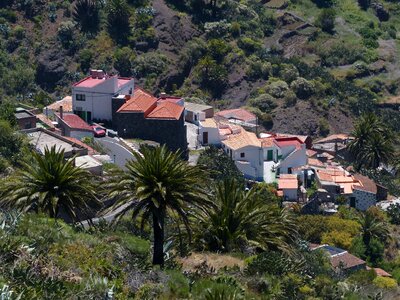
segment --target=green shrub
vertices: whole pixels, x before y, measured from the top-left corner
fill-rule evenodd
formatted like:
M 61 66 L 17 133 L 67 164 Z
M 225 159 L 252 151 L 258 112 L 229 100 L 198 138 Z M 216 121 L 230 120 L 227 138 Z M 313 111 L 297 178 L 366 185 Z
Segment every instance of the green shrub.
M 274 81 L 270 83 L 267 87 L 267 92 L 271 95 L 276 98 L 280 98 L 284 97 L 285 93 L 288 89 L 289 88 L 288 84 L 284 81 L 278 80 L 279 81 Z
M 58 34 L 58 38 L 63 46 L 67 48 L 71 46 L 73 42 L 74 34 L 75 23 L 71 21 L 65 21 L 60 24 L 57 34 Z
M 275 102 L 275 98 L 268 94 L 261 94 L 261 95 L 255 98 L 250 100 L 249 103 L 250 105 L 259 109 L 263 112 L 269 112 L 273 110 L 273 109 L 277 107 L 277 105 Z
M 132 64 L 135 58 L 135 55 L 133 51 L 128 47 L 122 47 L 124 48 L 119 48 L 115 51 L 114 56 L 114 68 L 118 71 L 121 76 L 131 76 L 132 74 Z
M 79 54 L 78 60 L 80 64 L 80 67 L 82 71 L 86 72 L 90 69 L 93 59 L 93 54 L 92 50 L 88 49 L 83 49 Z
M 167 66 L 168 60 L 166 56 L 158 52 L 149 52 L 141 55 L 137 57 L 134 61 L 134 70 L 135 74 L 139 77 L 145 77 L 156 76 L 161 74 L 165 71 Z
M 389 289 L 397 287 L 397 283 L 395 279 L 386 277 L 377 276 L 373 281 L 373 284 L 380 288 Z
M 254 53 L 262 48 L 262 44 L 260 42 L 249 37 L 243 37 L 238 40 L 238 46 L 248 54 Z
M 299 73 L 297 69 L 294 65 L 286 64 L 282 64 L 284 65 L 281 65 L 280 73 L 280 77 L 286 82 L 289 84 L 293 81 L 299 77 Z
M 305 78 L 299 77 L 290 84 L 291 89 L 294 91 L 297 96 L 298 97 L 302 99 L 306 99 L 308 98 L 315 93 L 315 87 L 313 83 L 313 82 L 306 80 Z
M 167 284 L 169 289 L 170 295 L 168 295 L 172 298 L 184 298 L 184 299 L 188 298 L 189 294 L 189 282 L 187 278 L 181 273 L 177 271 L 170 271 L 167 273 L 169 277 Z
M 328 135 L 330 131 L 330 127 L 328 121 L 324 118 L 320 118 L 319 123 L 319 132 L 321 136 L 326 136 Z
M 335 25 L 335 23 L 336 13 L 334 9 L 330 8 L 325 8 L 327 9 L 323 9 L 317 17 L 316 21 L 316 25 L 322 29 L 324 31 L 329 33 L 333 33 Z

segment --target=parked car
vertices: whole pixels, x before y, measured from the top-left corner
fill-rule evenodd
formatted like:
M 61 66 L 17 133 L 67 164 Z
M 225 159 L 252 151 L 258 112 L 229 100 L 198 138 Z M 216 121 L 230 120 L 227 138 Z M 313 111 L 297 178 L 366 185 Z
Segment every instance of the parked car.
M 106 130 L 103 128 L 97 125 L 92 125 L 94 126 L 91 126 L 93 130 L 95 138 L 96 137 L 105 137 L 106 135 Z

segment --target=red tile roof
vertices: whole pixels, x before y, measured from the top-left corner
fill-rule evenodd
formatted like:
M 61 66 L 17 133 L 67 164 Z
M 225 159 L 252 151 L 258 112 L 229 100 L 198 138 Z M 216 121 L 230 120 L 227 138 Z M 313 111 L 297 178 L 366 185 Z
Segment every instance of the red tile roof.
M 332 257 L 331 258 L 331 263 L 334 268 L 338 268 L 343 266 L 344 269 L 347 269 L 362 265 L 365 265 L 366 263 L 365 261 L 347 252 L 345 252 Z
M 261 138 L 260 140 L 263 148 L 269 148 L 274 146 L 274 137 L 269 137 L 267 138 Z
M 278 181 L 278 189 L 282 190 L 285 189 L 297 189 L 298 187 L 298 182 L 297 178 L 279 178 Z
M 145 117 L 147 118 L 168 119 L 172 119 L 179 120 L 184 110 L 184 107 L 172 102 L 163 102 L 160 104 Z
M 180 97 L 167 96 L 163 97 L 159 97 L 158 100 L 159 103 L 168 102 L 174 103 L 177 104 L 182 101 L 182 98 Z
M 114 78 L 111 76 L 105 75 L 105 77 L 101 79 L 99 78 L 93 78 L 90 76 L 87 77 L 83 79 L 78 82 L 76 82 L 73 86 L 77 87 L 92 88 L 96 86 L 101 83 L 102 83 L 111 78 Z M 117 80 L 117 84 L 118 88 L 119 88 L 131 81 L 134 78 L 130 78 L 118 77 Z
M 77 115 L 73 114 L 63 114 L 63 118 L 61 119 L 59 114 L 56 114 L 61 121 L 66 125 L 72 129 L 76 129 L 88 131 L 92 131 L 92 128 L 82 119 Z
M 293 146 L 297 149 L 300 149 L 302 144 L 305 144 L 296 137 L 276 137 L 274 141 L 276 145 L 280 148 L 288 147 L 289 146 Z
M 256 116 L 252 113 L 244 109 L 238 108 L 240 109 L 236 109 L 224 110 L 216 113 L 217 116 L 220 116 L 228 119 L 232 118 L 240 120 L 246 122 L 256 121 Z
M 129 99 L 126 103 L 121 106 L 117 112 L 141 112 L 148 113 L 149 110 L 155 106 L 157 102 L 157 98 L 152 95 L 148 92 L 142 89 L 139 88 L 135 89 L 134 94 L 131 99 Z
M 375 182 L 369 178 L 360 174 L 353 174 L 354 178 L 360 182 L 360 185 L 354 185 L 353 188 L 369 192 L 375 194 L 377 193 L 377 186 Z

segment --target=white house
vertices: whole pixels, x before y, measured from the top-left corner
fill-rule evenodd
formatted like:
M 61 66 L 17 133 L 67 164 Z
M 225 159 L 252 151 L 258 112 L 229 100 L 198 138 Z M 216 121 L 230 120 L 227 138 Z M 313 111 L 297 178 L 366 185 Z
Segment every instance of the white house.
M 103 121 L 112 121 L 112 99 L 116 94 L 131 95 L 134 90 L 134 79 L 107 75 L 103 70 L 91 70 L 90 76 L 74 84 L 72 88 L 72 92 L 73 112 L 78 115 L 87 122 L 91 122 L 92 120 Z
M 215 119 L 211 118 L 207 118 L 202 121 L 199 122 L 198 133 L 198 140 L 200 144 L 205 145 L 220 145 L 221 143 L 221 138 L 219 132 L 219 126 L 215 120 Z
M 225 152 L 229 155 L 232 160 L 234 160 L 236 165 L 246 178 L 259 181 L 263 181 L 263 153 L 260 141 L 254 133 L 246 131 L 242 128 L 238 126 L 232 126 L 232 125 L 226 128 L 221 128 L 222 146 Z M 223 134 L 228 131 L 232 134 Z
M 280 195 L 287 201 L 297 201 L 298 199 L 298 188 L 299 188 L 297 176 L 292 174 L 282 174 L 278 180 L 278 195 Z

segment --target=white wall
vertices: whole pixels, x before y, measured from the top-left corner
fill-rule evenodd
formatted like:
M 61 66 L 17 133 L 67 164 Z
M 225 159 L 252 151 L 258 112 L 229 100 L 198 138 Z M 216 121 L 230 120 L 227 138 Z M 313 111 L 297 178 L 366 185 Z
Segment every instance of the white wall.
M 245 161 L 249 162 L 251 166 L 255 169 L 255 178 L 263 178 L 263 167 L 264 169 L 263 160 L 263 153 L 262 148 L 253 146 L 247 146 L 237 150 L 233 150 L 233 154 L 232 159 L 236 161 Z M 242 152 L 246 155 L 243 157 L 239 156 Z
M 202 127 L 201 124 L 199 128 L 198 141 L 203 145 L 204 145 L 203 140 L 203 132 L 208 132 L 208 144 L 206 145 L 220 145 L 221 143 L 221 141 L 218 128 L 208 127 Z
M 288 168 L 294 168 L 303 166 L 307 164 L 307 158 L 306 151 L 305 147 L 300 149 L 299 149 L 292 153 L 283 160 L 281 161 L 279 165 L 281 175 L 282 174 L 287 174 L 288 172 Z
M 93 138 L 94 136 L 93 132 L 85 131 L 72 130 L 70 133 L 70 137 L 77 138 L 75 139 L 81 140 L 86 137 Z
M 115 76 L 106 80 L 102 83 L 95 86 L 91 88 L 83 87 L 72 87 L 73 110 L 75 111 L 79 110 L 76 108 L 81 108 L 82 111 L 91 112 L 91 117 L 92 119 L 112 121 L 112 97 L 116 94 L 129 94 L 129 91 L 134 89 L 134 81 L 132 80 L 118 89 L 117 82 L 118 80 Z M 76 94 L 85 94 L 85 101 L 76 101 Z
M 263 148 L 263 157 L 264 161 L 267 161 L 268 155 L 268 151 L 271 150 L 273 151 L 273 161 L 277 161 L 277 149 L 278 151 L 278 155 L 279 153 L 279 152 L 278 148 L 274 146 L 273 147 Z

